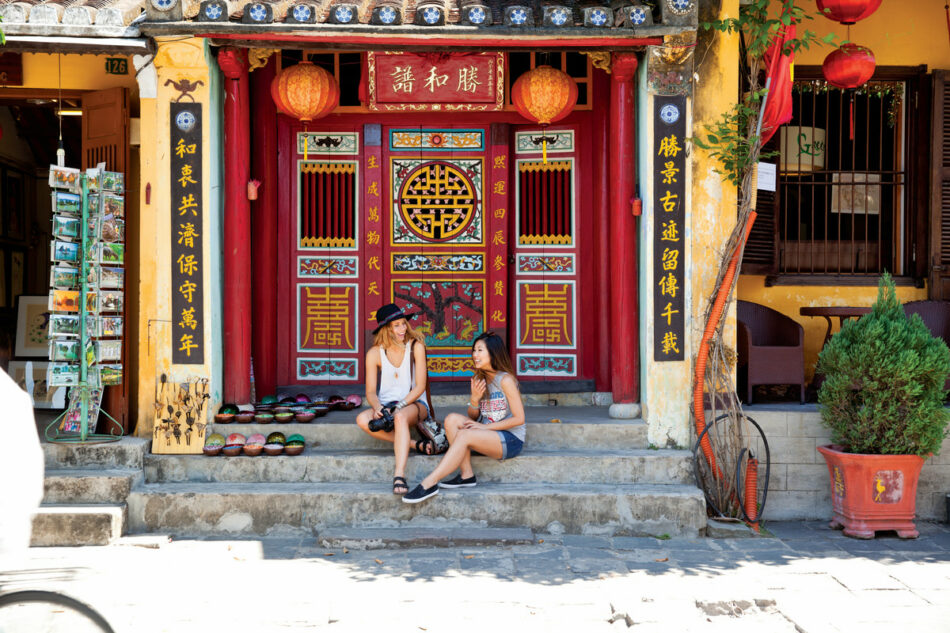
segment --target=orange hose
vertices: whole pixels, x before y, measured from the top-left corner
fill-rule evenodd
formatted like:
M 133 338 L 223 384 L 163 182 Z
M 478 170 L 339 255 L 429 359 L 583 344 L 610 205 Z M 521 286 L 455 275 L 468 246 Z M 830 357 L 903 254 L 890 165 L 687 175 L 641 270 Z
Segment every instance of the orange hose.
M 695 372 L 694 399 L 693 404 L 697 435 L 701 435 L 706 427 L 703 404 L 705 370 L 709 351 L 709 343 L 716 329 L 723 312 L 728 294 L 738 265 L 740 252 L 748 237 L 757 214 L 753 209 L 748 218 L 741 241 L 737 244 L 719 289 L 698 350 Z M 716 478 L 721 478 L 722 474 L 716 463 L 710 440 L 707 434 L 703 439 L 701 443 L 702 450 Z
M 757 533 L 759 530 L 759 523 L 757 519 L 757 499 L 758 495 L 757 486 L 757 476 L 758 460 L 749 456 L 747 466 L 745 484 L 745 512 L 747 516 L 751 521 L 750 525 Z

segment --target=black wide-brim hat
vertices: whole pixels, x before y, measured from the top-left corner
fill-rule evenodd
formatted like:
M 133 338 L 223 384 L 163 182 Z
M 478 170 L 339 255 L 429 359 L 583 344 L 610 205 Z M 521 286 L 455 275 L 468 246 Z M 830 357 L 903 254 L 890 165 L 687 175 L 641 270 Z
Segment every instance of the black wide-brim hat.
M 376 313 L 377 327 L 372 331 L 375 336 L 383 327 L 393 321 L 401 318 L 408 319 L 408 317 L 396 304 L 387 304 L 379 308 Z

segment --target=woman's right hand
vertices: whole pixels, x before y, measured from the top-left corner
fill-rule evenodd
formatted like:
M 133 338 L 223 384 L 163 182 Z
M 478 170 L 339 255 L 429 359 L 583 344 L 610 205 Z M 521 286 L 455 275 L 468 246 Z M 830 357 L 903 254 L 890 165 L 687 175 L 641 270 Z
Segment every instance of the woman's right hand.
M 486 384 L 485 380 L 474 376 L 471 380 L 471 401 L 477 402 L 481 400 L 485 393 L 486 389 Z
M 373 417 L 374 419 L 378 419 L 382 417 L 382 409 L 381 407 L 379 408 L 374 408 L 373 411 Z

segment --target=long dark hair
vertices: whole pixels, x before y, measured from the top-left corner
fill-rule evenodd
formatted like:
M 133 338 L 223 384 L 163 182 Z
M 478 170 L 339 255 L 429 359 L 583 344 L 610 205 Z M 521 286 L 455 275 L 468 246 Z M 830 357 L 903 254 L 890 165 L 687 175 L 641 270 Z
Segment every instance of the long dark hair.
M 489 354 L 491 368 L 496 372 L 504 372 L 509 374 L 516 380 L 510 357 L 506 346 L 502 338 L 497 334 L 490 330 L 484 332 L 474 339 L 472 346 L 472 350 L 474 351 L 475 346 L 479 341 L 483 341 Z M 475 368 L 475 376 L 488 382 L 486 371 Z M 487 388 L 484 397 L 488 395 Z

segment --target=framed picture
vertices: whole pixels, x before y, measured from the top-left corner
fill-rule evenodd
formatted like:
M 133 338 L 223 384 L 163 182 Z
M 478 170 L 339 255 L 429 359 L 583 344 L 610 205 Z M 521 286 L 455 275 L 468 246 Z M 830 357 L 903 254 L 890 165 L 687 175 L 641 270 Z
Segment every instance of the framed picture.
M 8 371 L 12 379 L 32 397 L 34 408 L 53 408 L 64 409 L 66 404 L 66 387 L 49 387 L 47 380 L 47 374 L 49 363 L 45 361 L 10 361 Z
M 880 174 L 869 174 L 853 172 L 834 172 L 832 176 L 831 199 L 831 212 L 835 214 L 868 215 L 880 215 L 881 195 Z
M 15 344 L 15 356 L 22 356 L 47 357 L 48 349 L 48 336 L 50 317 L 48 306 L 49 297 L 45 295 L 39 296 L 20 296 L 18 301 L 17 326 Z
M 26 181 L 23 173 L 12 169 L 5 169 L 4 174 L 2 196 L 4 211 L 7 237 L 16 240 L 22 240 L 25 236 L 25 222 Z

